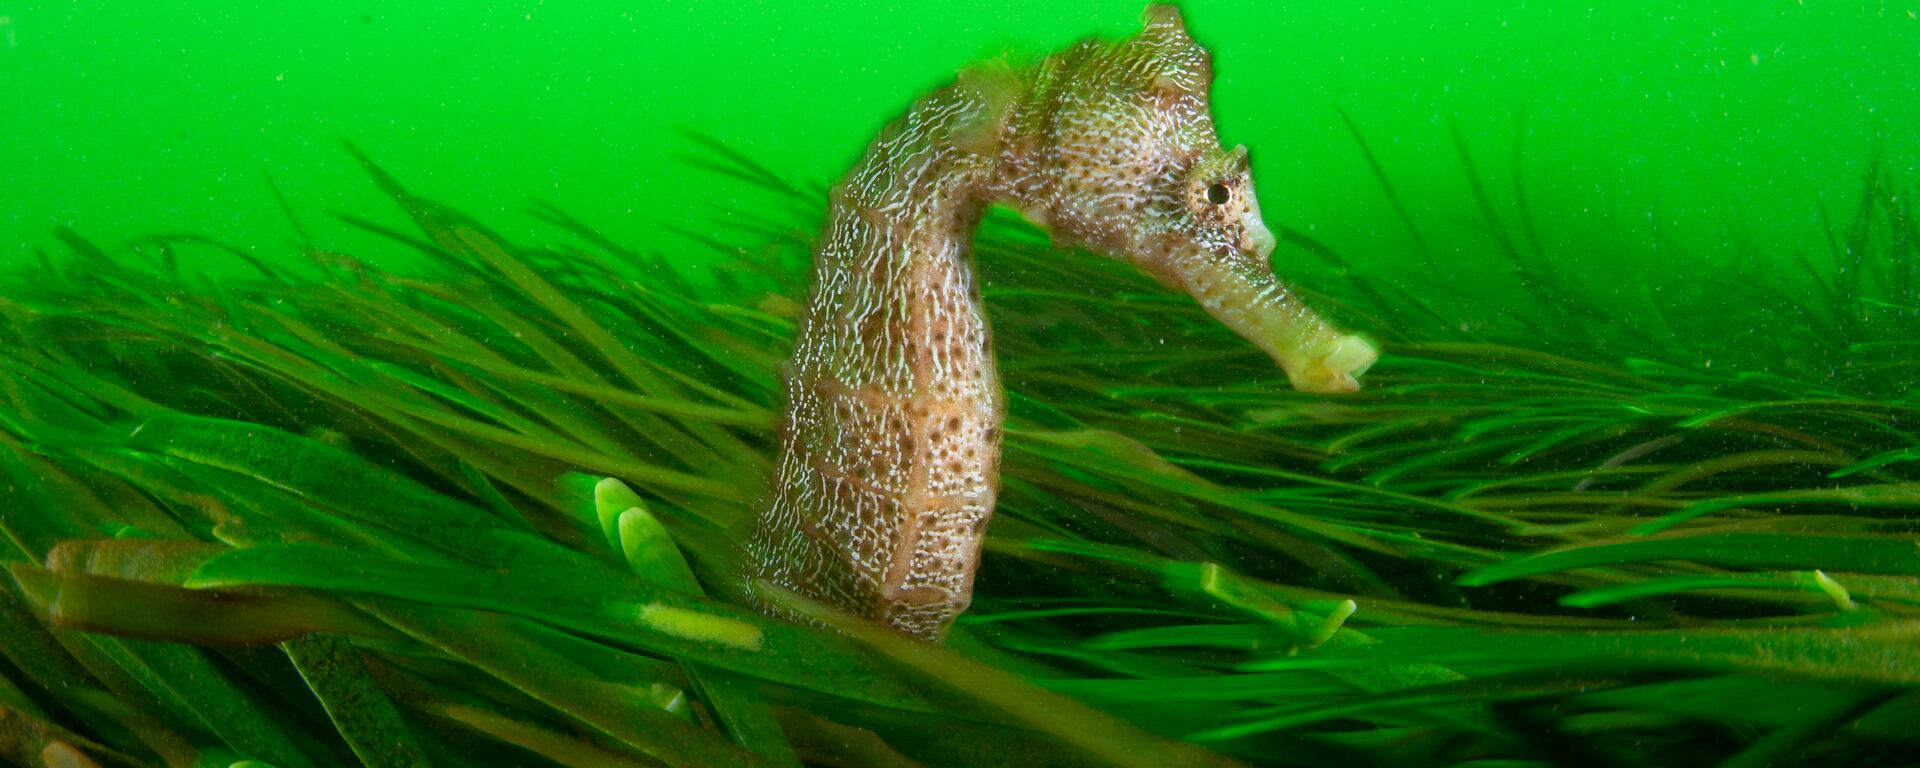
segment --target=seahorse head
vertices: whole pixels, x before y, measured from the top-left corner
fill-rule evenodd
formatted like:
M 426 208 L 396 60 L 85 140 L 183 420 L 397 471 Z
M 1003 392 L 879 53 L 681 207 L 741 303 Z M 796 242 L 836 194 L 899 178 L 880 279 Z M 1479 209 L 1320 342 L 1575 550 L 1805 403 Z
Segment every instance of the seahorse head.
M 1222 148 L 1216 134 L 1208 97 L 1213 73 L 1209 54 L 1190 37 L 1178 12 L 1170 6 L 1152 6 L 1139 35 L 1117 43 L 1084 42 L 1038 66 L 1005 123 L 999 164 L 1005 198 L 1061 243 L 1128 260 L 1170 287 L 1188 292 L 1225 325 L 1263 349 L 1283 367 L 1296 389 L 1320 392 L 1352 391 L 1377 354 L 1364 339 L 1335 331 L 1275 277 L 1269 261 L 1276 239 L 1260 216 L 1246 147 Z

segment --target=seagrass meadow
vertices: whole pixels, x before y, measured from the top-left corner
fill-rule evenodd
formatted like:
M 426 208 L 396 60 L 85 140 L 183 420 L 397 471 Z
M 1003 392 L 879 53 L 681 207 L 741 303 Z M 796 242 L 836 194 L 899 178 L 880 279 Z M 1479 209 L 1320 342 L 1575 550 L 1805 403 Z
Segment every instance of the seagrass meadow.
M 766 492 L 780 430 L 782 380 L 832 182 L 881 124 L 971 59 L 1137 30 L 1135 3 L 772 6 L 321 3 L 290 12 L 245 3 L 78 5 L 26 2 L 0 14 L 0 522 L 0 763 L 33 766 L 683 766 L 1902 765 L 1920 760 L 1920 83 L 1920 23 L 1910 5 L 1661 4 L 1658 10 L 1518 4 L 1186 4 L 1192 34 L 1213 52 L 1221 135 L 1250 147 L 1280 274 L 1327 316 L 1377 342 L 1382 355 L 1355 394 L 1311 395 L 1195 304 L 1124 264 L 1062 249 L 1011 212 L 989 212 L 974 247 L 1008 404 L 1000 493 L 972 605 L 941 645 L 907 639 L 788 592 L 761 595 L 812 621 L 773 619 L 743 605 L 739 541 Z

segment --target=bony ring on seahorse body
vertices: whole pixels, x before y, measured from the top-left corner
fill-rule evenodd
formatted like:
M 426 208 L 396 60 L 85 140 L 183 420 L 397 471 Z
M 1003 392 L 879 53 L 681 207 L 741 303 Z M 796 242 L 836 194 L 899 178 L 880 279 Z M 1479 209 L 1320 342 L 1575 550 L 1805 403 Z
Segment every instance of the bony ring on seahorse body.
M 832 195 L 827 227 L 817 250 L 813 288 L 786 373 L 786 423 L 771 492 L 747 545 L 750 575 L 921 638 L 938 640 L 970 601 L 983 533 L 997 494 L 1004 401 L 971 255 L 972 233 L 989 203 L 1009 204 L 1062 243 L 1127 260 L 1171 287 L 1190 293 L 1215 318 L 1262 349 L 1284 369 L 1295 388 L 1312 392 L 1350 392 L 1377 354 L 1367 340 L 1335 330 L 1274 277 L 1268 258 L 1276 242 L 1259 215 L 1245 147 L 1222 151 L 1210 116 L 1210 55 L 1190 38 L 1175 8 L 1155 5 L 1138 36 L 1117 43 L 1083 42 L 1023 72 L 1003 66 L 976 67 L 922 100 L 884 130 Z

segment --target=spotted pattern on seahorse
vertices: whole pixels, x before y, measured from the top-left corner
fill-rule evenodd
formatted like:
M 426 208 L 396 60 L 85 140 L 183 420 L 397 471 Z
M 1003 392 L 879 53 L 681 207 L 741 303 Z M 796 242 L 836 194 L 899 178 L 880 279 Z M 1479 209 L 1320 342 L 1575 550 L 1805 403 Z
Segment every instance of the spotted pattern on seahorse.
M 1275 241 L 1260 218 L 1244 147 L 1225 152 L 1217 143 L 1208 100 L 1212 64 L 1172 7 L 1154 6 L 1140 35 L 1115 43 L 1086 41 L 1021 71 L 1002 64 L 979 66 L 921 100 L 885 129 L 831 196 L 827 226 L 817 250 L 812 290 L 786 373 L 787 417 L 772 489 L 746 547 L 751 575 L 914 636 L 938 640 L 970 602 L 984 531 L 997 497 L 1004 405 L 971 251 L 972 234 L 988 204 L 1009 204 L 1064 244 L 1130 261 L 1170 286 L 1190 293 L 1216 318 L 1266 351 L 1303 391 L 1350 391 L 1375 356 L 1372 346 L 1325 323 L 1277 281 L 1267 261 Z

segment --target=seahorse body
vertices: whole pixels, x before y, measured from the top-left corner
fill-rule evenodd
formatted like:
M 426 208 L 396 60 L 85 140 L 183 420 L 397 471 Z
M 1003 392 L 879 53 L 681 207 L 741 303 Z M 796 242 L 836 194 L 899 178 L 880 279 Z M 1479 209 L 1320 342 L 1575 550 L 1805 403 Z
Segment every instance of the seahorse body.
M 1140 35 L 1118 43 L 1084 42 L 1025 71 L 981 66 L 920 101 L 885 130 L 832 195 L 828 225 L 817 253 L 813 289 L 786 374 L 786 425 L 772 493 L 747 544 L 750 574 L 921 638 L 939 639 L 969 603 L 983 534 L 996 499 L 1004 403 L 971 254 L 972 233 L 989 203 L 1008 203 L 1065 244 L 1129 260 L 1168 285 L 1189 292 L 1215 317 L 1265 350 L 1303 391 L 1348 392 L 1376 355 L 1369 343 L 1328 326 L 1275 279 L 1267 260 L 1275 242 L 1258 215 L 1244 147 L 1223 152 L 1215 135 L 1206 93 L 1212 77 L 1208 53 L 1192 41 L 1174 8 L 1154 6 Z

